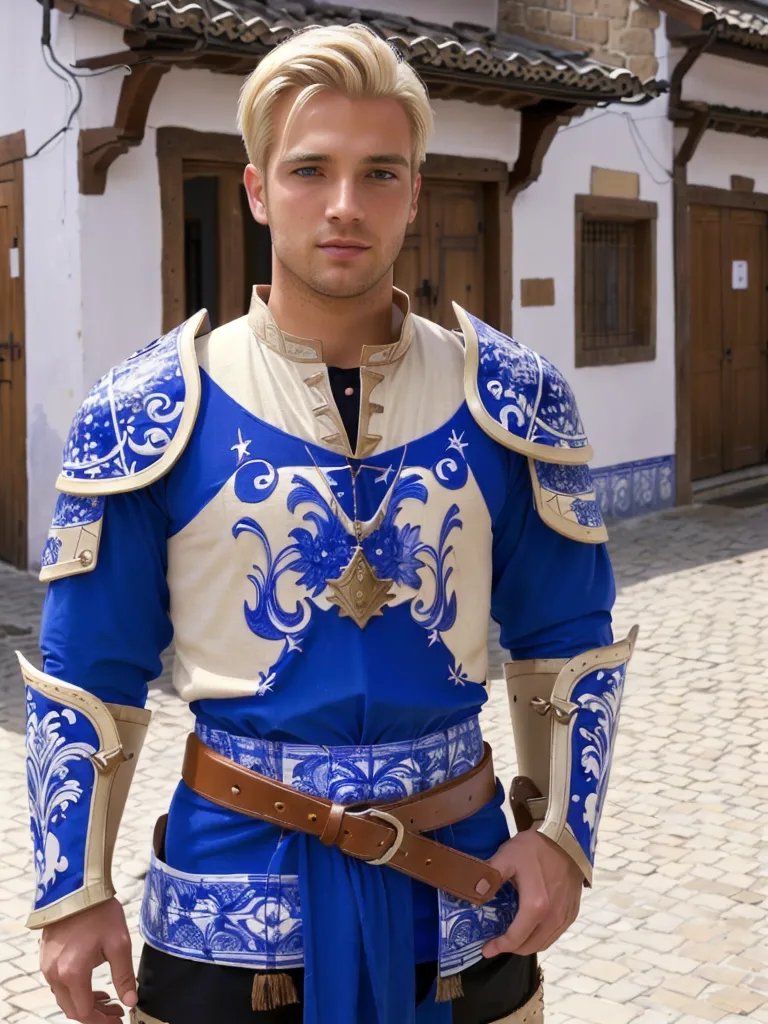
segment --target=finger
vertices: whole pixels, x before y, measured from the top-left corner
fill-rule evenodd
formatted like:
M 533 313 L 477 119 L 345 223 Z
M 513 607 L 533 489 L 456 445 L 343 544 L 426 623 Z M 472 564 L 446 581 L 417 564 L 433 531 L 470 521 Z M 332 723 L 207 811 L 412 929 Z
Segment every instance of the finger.
M 50 983 L 50 987 L 58 1005 L 67 1019 L 76 1019 L 76 1013 L 74 1005 L 68 990 L 61 982 Z
M 578 915 L 578 901 L 564 913 L 560 913 L 557 920 L 553 921 L 552 915 L 538 927 L 534 931 L 514 952 L 523 956 L 543 952 L 557 941 L 573 923 Z
M 517 952 L 522 945 L 528 941 L 536 929 L 545 923 L 550 911 L 548 898 L 543 885 L 538 885 L 533 893 L 530 883 L 520 898 L 519 911 L 505 934 L 487 942 L 482 951 L 485 957 L 492 957 L 505 952 Z
M 95 992 L 96 1000 L 96 1009 L 102 1013 L 109 1016 L 123 1016 L 124 1013 L 122 1005 L 110 994 L 102 991 Z
M 118 935 L 104 951 L 110 965 L 111 977 L 119 999 L 126 1006 L 133 1009 L 137 1004 L 137 986 L 133 966 L 131 941 L 129 935 L 125 932 Z

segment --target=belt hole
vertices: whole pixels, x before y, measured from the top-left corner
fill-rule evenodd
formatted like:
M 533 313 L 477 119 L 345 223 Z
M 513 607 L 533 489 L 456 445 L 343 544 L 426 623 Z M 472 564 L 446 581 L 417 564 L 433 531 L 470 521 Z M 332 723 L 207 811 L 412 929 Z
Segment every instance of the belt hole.
M 231 793 L 235 796 L 239 795 L 241 791 L 239 786 L 235 785 L 234 784 L 231 788 Z
M 279 812 L 282 812 L 285 808 L 285 804 L 279 801 L 274 804 L 275 809 Z
M 429 867 L 432 863 L 432 859 L 431 858 L 427 858 L 425 861 L 425 865 Z
M 350 835 L 350 833 L 348 829 L 344 829 L 344 830 L 343 834 L 346 836 Z
M 316 822 L 317 820 L 317 814 L 311 812 L 308 816 L 308 820 L 312 822 Z
M 410 820 L 410 824 L 414 824 L 414 818 L 411 818 Z

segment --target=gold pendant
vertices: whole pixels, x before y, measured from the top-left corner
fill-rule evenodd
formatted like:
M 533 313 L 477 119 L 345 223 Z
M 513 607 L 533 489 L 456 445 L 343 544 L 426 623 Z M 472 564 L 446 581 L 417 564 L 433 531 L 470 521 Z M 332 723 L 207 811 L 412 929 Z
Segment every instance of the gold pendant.
M 364 629 L 372 617 L 383 614 L 382 609 L 385 604 L 394 599 L 395 594 L 388 591 L 395 581 L 390 579 L 379 580 L 364 554 L 362 548 L 357 547 L 352 558 L 342 574 L 338 579 L 327 580 L 329 591 L 328 601 L 338 606 L 340 615 L 352 618 L 360 629 Z

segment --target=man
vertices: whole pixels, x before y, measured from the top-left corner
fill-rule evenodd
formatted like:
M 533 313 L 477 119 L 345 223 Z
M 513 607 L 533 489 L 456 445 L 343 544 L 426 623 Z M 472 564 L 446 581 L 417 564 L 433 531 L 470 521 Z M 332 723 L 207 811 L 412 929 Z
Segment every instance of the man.
M 57 486 L 61 490 L 41 574 L 50 581 L 42 631 L 43 673 L 21 660 L 28 691 L 29 774 L 38 886 L 30 927 L 42 927 L 41 967 L 67 1017 L 100 1024 L 123 1011 L 91 988 L 92 968 L 108 960 L 119 997 L 138 1022 L 362 1024 L 526 1022 L 543 1019 L 537 957 L 574 921 L 591 869 L 624 675 L 634 639 L 611 645 L 612 577 L 586 461 L 591 453 L 568 385 L 553 366 L 457 307 L 463 338 L 409 312 L 407 296 L 393 290 L 393 265 L 416 210 L 431 113 L 419 79 L 380 38 L 355 26 L 300 33 L 268 55 L 243 88 L 239 119 L 250 160 L 244 177 L 253 216 L 271 229 L 274 251 L 272 288 L 256 288 L 248 316 L 209 332 L 204 311 L 134 355 L 95 386 L 75 418 Z M 174 685 L 198 718 L 168 817 L 158 822 L 142 911 L 144 946 L 136 991 L 126 924 L 109 877 L 112 848 L 149 715 L 142 705 L 172 633 L 175 639 Z M 477 714 L 486 699 L 486 638 L 490 612 L 515 660 L 507 669 L 520 772 L 513 799 L 521 831 L 511 840 Z

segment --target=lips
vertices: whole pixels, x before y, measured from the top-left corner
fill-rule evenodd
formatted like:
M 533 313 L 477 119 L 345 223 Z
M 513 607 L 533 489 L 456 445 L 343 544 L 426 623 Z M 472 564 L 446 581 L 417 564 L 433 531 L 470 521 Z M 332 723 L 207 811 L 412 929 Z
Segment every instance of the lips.
M 342 259 L 349 259 L 357 257 L 369 250 L 370 246 L 355 241 L 339 239 L 323 243 L 318 247 L 331 256 Z

